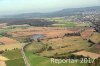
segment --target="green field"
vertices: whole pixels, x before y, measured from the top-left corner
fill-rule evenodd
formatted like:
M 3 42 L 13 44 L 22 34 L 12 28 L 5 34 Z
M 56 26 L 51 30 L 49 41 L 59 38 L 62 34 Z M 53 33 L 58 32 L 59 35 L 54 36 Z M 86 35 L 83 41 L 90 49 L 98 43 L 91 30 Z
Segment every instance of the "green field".
M 11 60 L 15 59 L 22 58 L 22 57 L 21 53 L 19 49 L 17 49 L 15 50 L 6 51 L 3 53 L 3 57 L 4 56 Z
M 0 36 L 5 36 L 6 33 L 13 30 L 14 29 L 10 29 L 6 28 L 4 29 L 0 29 Z
M 25 66 L 25 64 L 23 58 L 19 58 L 21 59 L 10 60 L 6 61 L 6 65 L 9 66 Z
M 16 50 L 5 51 L 2 55 L 8 58 L 9 59 L 11 60 L 6 61 L 6 65 L 9 66 L 25 66 L 25 64 L 20 51 L 19 49 L 14 49 Z
M 74 22 L 66 22 L 65 25 L 65 27 L 76 27 L 78 25 Z
M 30 52 L 25 52 L 27 57 L 28 57 L 29 62 L 31 65 L 32 66 L 87 66 L 87 64 L 75 63 L 63 63 L 59 64 L 55 63 L 51 63 L 51 60 L 48 58 L 47 58 L 40 56 L 34 54 Z

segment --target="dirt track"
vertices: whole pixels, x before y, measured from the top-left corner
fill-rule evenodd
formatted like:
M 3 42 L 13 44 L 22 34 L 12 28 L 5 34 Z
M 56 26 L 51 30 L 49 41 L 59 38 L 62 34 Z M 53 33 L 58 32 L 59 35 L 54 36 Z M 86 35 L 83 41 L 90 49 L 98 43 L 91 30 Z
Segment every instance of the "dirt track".
M 0 61 L 0 66 L 6 66 L 5 62 L 4 61 Z

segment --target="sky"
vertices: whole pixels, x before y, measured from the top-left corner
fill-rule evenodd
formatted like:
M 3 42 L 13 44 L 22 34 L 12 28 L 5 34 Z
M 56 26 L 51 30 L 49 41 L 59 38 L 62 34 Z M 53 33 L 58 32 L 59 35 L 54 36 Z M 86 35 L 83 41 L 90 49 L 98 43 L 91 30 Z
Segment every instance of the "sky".
M 0 0 L 0 15 L 13 14 L 23 13 L 36 12 L 50 12 L 59 10 L 69 8 L 76 8 L 85 7 L 96 6 L 100 6 L 100 0 Z

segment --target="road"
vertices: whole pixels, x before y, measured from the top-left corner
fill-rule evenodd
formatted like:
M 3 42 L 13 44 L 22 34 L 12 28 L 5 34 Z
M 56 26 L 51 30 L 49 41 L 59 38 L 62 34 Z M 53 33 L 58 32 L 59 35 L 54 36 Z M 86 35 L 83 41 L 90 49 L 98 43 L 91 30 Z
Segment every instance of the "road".
M 30 65 L 26 56 L 24 52 L 24 46 L 27 44 L 22 44 L 21 52 L 24 60 L 26 66 L 30 66 Z

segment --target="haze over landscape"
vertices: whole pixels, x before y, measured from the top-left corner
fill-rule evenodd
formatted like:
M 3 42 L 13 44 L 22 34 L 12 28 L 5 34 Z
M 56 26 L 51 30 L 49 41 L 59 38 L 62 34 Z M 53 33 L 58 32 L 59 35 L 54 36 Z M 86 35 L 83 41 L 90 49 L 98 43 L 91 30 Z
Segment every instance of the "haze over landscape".
M 0 0 L 0 66 L 100 66 L 100 0 Z
M 87 7 L 96 6 L 100 6 L 100 0 L 0 0 L 0 15 L 5 15 L 18 14 L 23 13 L 38 12 L 44 12 L 42 13 L 47 12 L 51 12 L 60 10 L 70 8 L 76 8 Z

